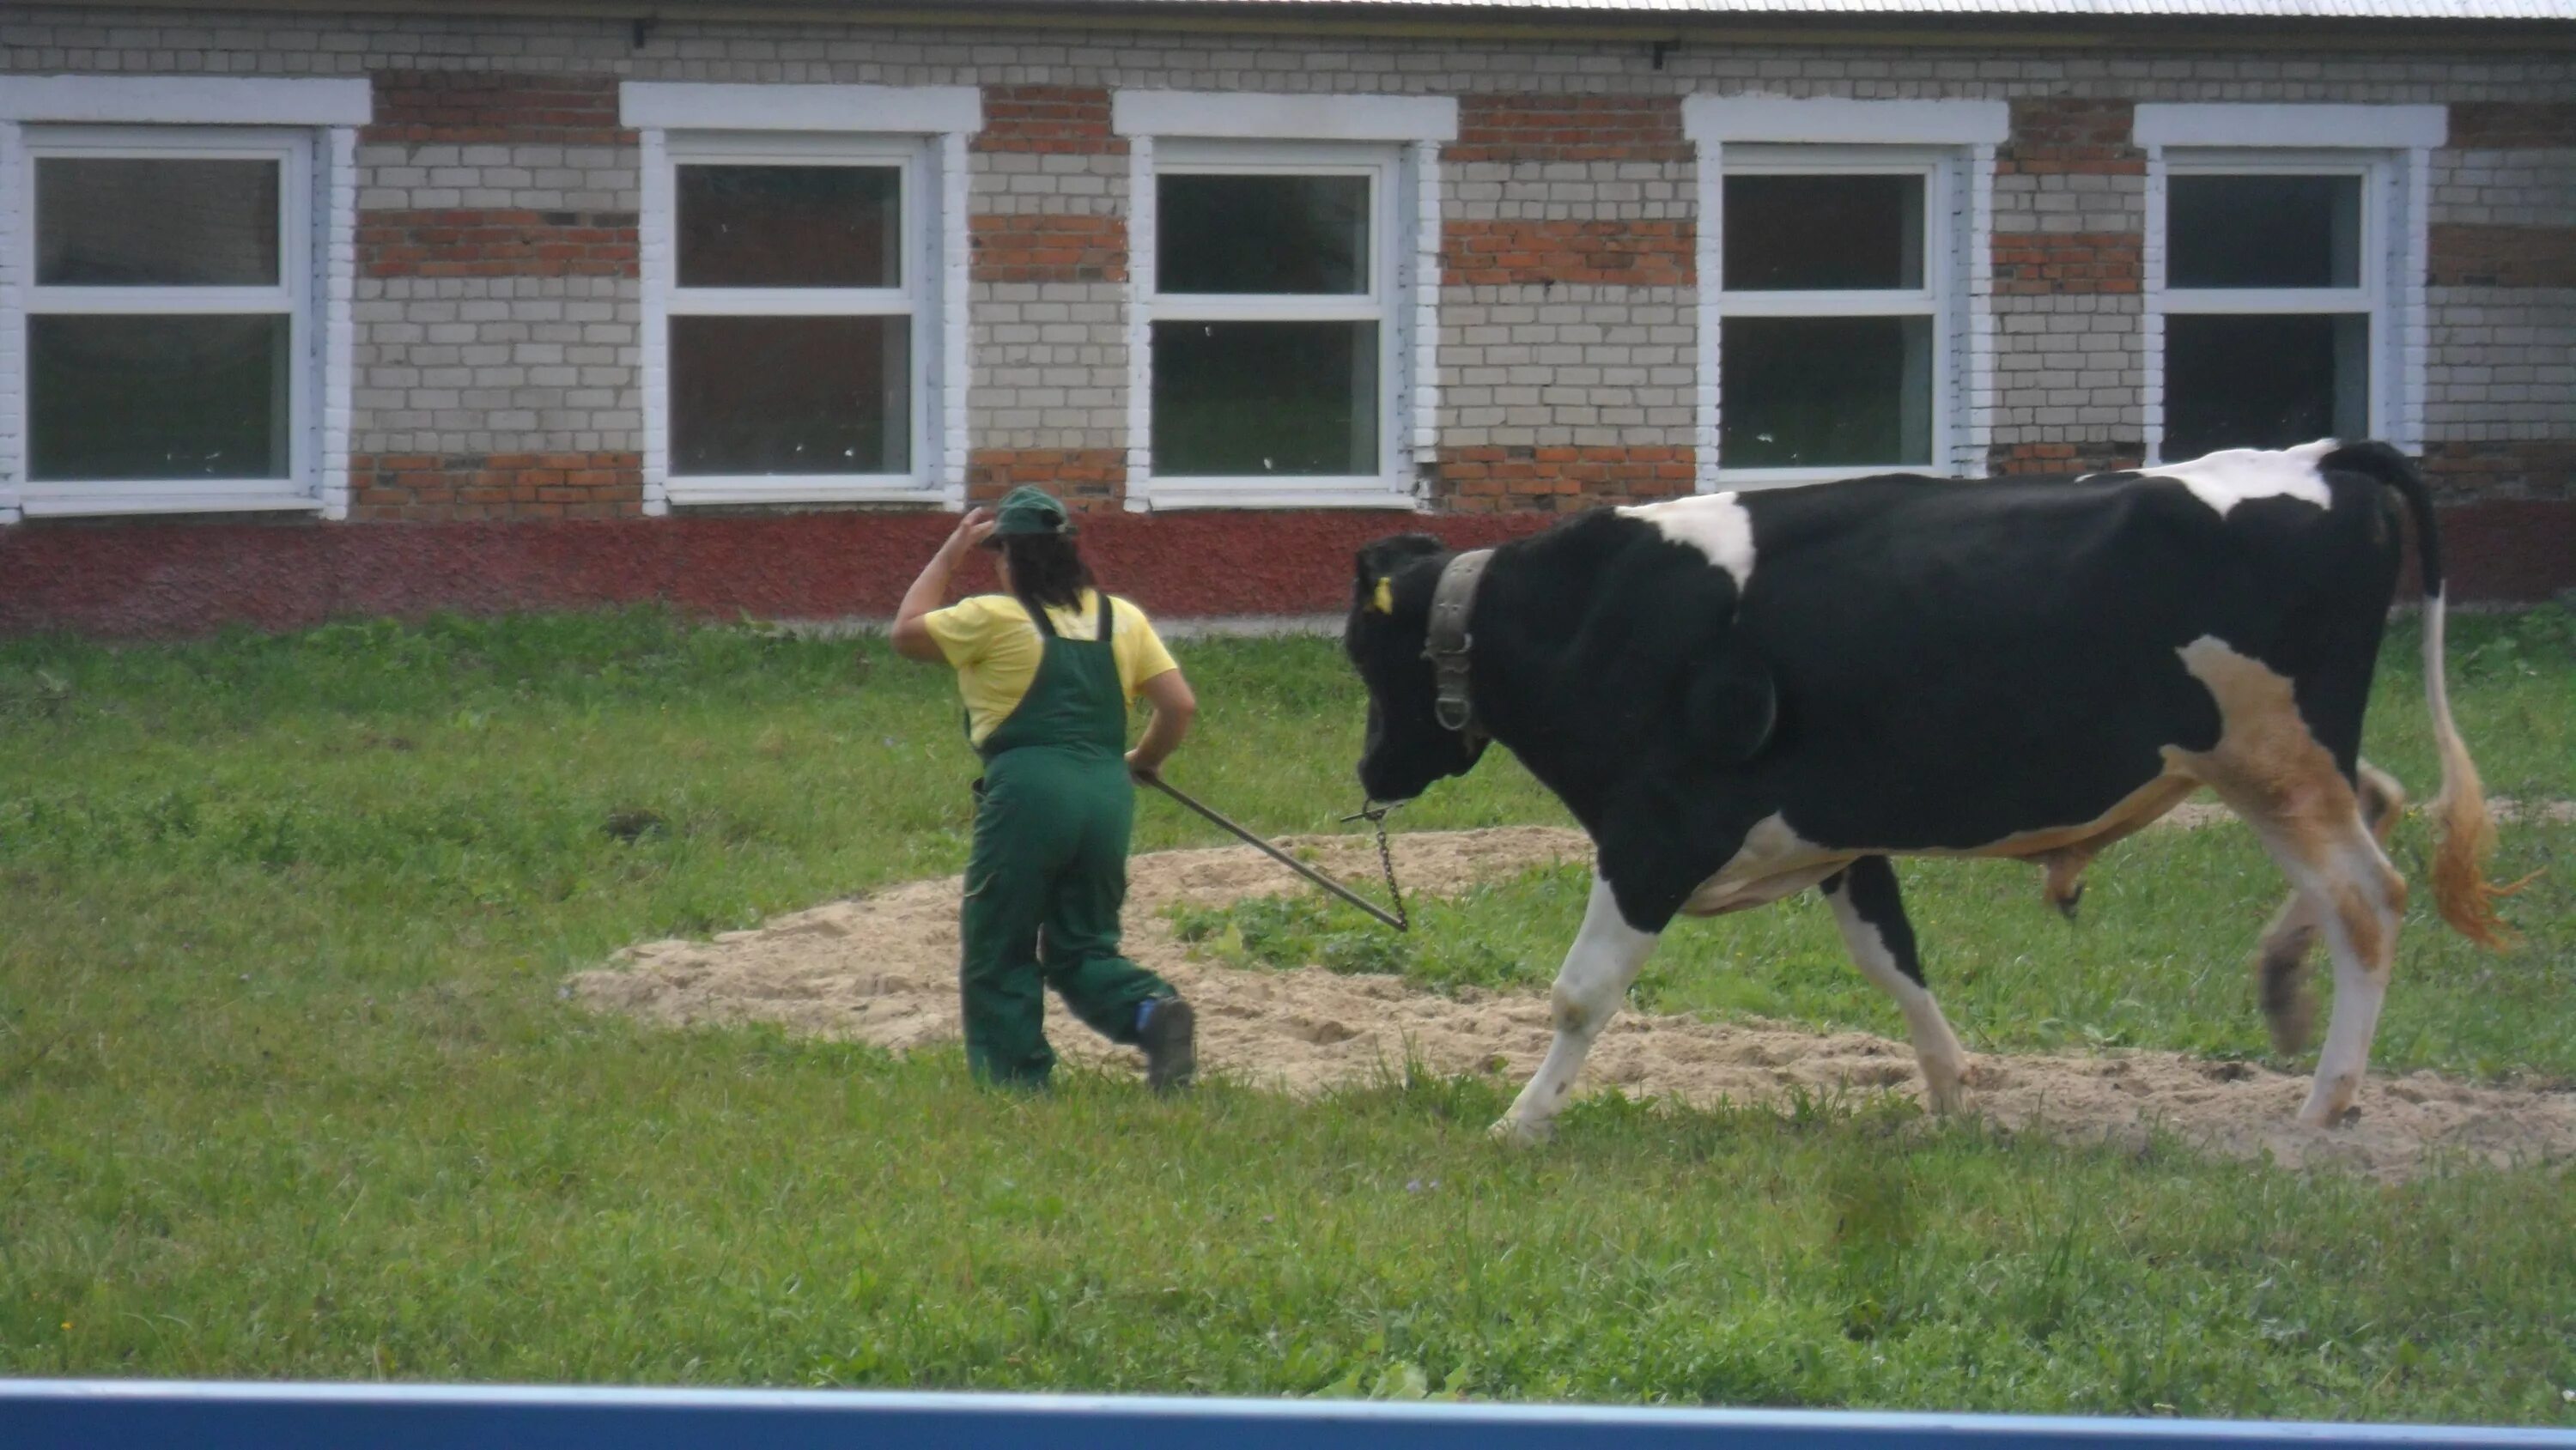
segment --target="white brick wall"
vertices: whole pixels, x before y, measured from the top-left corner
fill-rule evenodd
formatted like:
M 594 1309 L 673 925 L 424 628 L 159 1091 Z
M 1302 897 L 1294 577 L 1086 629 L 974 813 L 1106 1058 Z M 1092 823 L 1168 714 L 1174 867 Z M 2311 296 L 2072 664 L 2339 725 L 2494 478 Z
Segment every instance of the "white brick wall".
M 1800 46 L 1679 46 L 1654 67 L 1643 45 L 1575 40 L 1482 44 L 1446 38 L 1352 40 L 970 27 L 874 31 L 843 25 L 661 21 L 639 45 L 624 19 L 537 21 L 486 16 L 361 14 L 324 20 L 21 3 L 0 8 L 0 67 L 26 73 L 355 75 L 381 69 L 499 70 L 699 81 L 1050 85 L 1395 95 L 1764 93 L 1846 97 L 2095 97 L 2138 101 L 2545 102 L 2576 94 L 2576 58 L 2549 54 L 2080 51 L 2013 55 Z M 660 379 L 636 280 L 617 278 L 438 279 L 353 277 L 346 450 L 367 454 L 641 450 L 658 477 L 638 398 Z M 1689 444 L 1704 398 L 1691 289 L 1579 285 L 1438 288 L 1437 361 L 1406 425 L 1445 446 Z M 944 466 L 962 448 L 1113 449 L 1141 435 L 1123 285 L 1109 283 L 975 284 L 958 349 L 946 342 L 939 364 L 967 381 L 961 428 L 941 433 Z M 1985 377 L 1968 336 L 1959 363 L 1968 416 L 2000 444 L 2141 439 L 2154 386 L 2139 298 L 2111 295 L 1997 297 Z M 2437 441 L 2562 438 L 2576 432 L 2576 289 L 2434 289 L 2426 300 L 2424 436 Z M 635 146 L 368 142 L 349 156 L 360 208 L 647 212 Z M 1670 160 L 1444 163 L 1437 200 L 1443 215 L 1465 221 L 1685 220 L 1693 215 L 1694 164 Z M 2431 153 L 2425 200 L 2433 223 L 2576 226 L 2576 149 L 2488 148 Z M 1131 194 L 1132 156 L 1002 151 L 967 155 L 963 203 L 972 212 L 1135 217 L 1151 194 Z M 2146 232 L 2147 178 L 2048 175 L 2000 177 L 1991 188 L 1991 225 L 1999 232 Z M 0 490 L 18 466 L 7 404 L 0 405 Z M 9 343 L 0 339 L 0 396 L 23 397 Z M 668 247 L 645 219 L 642 248 Z

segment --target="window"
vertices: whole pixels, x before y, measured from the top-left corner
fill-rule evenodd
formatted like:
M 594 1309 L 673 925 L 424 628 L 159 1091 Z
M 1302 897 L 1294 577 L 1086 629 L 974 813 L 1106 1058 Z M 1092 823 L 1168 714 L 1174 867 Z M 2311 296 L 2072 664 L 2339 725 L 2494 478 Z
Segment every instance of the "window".
M 2440 145 L 2448 124 L 2444 107 L 2401 106 L 2141 105 L 2135 135 L 2149 156 L 2148 328 L 2148 450 L 2154 460 L 2185 459 L 2229 447 L 2278 448 L 2329 436 L 2381 436 L 2409 447 L 2421 409 L 2422 379 L 2402 366 L 2410 330 L 2420 334 L 2425 210 L 2420 194 L 2428 147 Z
M 1684 104 L 1684 129 L 1700 150 L 1701 383 L 1698 473 L 1702 488 L 1796 484 L 1881 468 L 1973 472 L 1981 470 L 1988 415 L 1968 405 L 1991 379 L 1991 322 L 1974 262 L 1987 246 L 1993 149 L 2006 132 L 2006 107 L 1990 102 L 1798 100 L 1769 97 L 1691 97 Z
M 2279 448 L 2327 436 L 2362 437 L 2372 432 L 2370 403 L 2378 286 L 2367 207 L 2368 167 L 2231 160 L 2174 163 L 2167 176 L 2162 456 L 2182 459 L 2229 447 Z
M 1413 506 L 1417 460 L 1427 464 L 1434 442 L 1438 259 L 1437 143 L 1456 136 L 1457 102 L 1448 98 L 1123 91 L 1113 97 L 1113 129 L 1131 139 L 1128 507 Z
M 621 102 L 626 120 L 645 133 L 646 506 L 833 501 L 962 501 L 963 238 L 952 230 L 963 200 L 963 134 L 980 126 L 980 102 L 972 89 L 626 83 Z M 900 135 L 838 130 L 842 127 L 882 126 Z
M 1392 433 L 1390 299 L 1395 290 L 1385 215 L 1396 169 L 1391 155 L 1196 150 L 1166 147 L 1155 180 L 1156 243 L 1150 320 L 1151 450 L 1161 479 L 1345 480 L 1363 489 L 1394 468 L 1387 445 Z
M 1889 159 L 1797 157 L 1793 149 L 1730 148 L 1723 178 L 1721 264 L 1716 310 L 1720 323 L 1721 458 L 1729 472 L 1932 465 L 1937 458 L 1934 421 L 1944 329 L 1939 312 L 1940 240 L 1929 219 L 1946 214 L 1940 169 L 1928 159 L 1896 170 Z
M 348 316 L 323 305 L 348 275 L 354 208 L 348 160 L 366 105 L 365 82 L 287 82 L 271 93 L 254 82 L 51 77 L 11 89 L 0 117 L 0 238 L 0 298 L 16 302 L 0 315 L 0 516 L 314 508 L 336 517 L 345 507 Z M 54 117 L 129 115 L 158 124 L 49 124 Z

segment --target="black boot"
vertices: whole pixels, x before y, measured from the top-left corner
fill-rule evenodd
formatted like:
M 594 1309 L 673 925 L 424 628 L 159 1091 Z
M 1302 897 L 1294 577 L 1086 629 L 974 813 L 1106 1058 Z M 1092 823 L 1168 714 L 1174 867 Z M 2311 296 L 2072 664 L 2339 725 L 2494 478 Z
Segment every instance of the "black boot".
M 1153 1000 L 1138 1033 L 1138 1044 L 1145 1054 L 1147 1083 L 1156 1093 L 1169 1093 L 1189 1086 L 1195 1074 L 1194 1014 L 1188 1003 L 1176 997 Z

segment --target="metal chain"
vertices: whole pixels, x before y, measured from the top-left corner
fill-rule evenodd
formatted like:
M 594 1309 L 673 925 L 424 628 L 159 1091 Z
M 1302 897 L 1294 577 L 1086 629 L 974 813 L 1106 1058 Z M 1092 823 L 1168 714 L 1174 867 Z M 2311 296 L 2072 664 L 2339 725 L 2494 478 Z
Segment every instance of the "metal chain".
M 1355 820 L 1366 820 L 1373 826 L 1385 882 L 1389 892 L 1398 931 L 1409 931 L 1409 916 L 1395 872 L 1385 820 L 1398 806 L 1393 804 L 1381 806 L 1369 801 L 1360 812 L 1342 818 L 1343 824 Z

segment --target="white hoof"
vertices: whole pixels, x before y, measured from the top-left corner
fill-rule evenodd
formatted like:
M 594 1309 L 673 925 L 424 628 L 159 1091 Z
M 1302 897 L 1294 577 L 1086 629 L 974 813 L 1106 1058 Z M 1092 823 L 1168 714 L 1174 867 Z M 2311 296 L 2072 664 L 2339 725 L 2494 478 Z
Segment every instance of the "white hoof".
M 1544 1143 L 1554 1136 L 1554 1124 L 1550 1122 L 1532 1123 L 1509 1115 L 1493 1123 L 1486 1134 L 1490 1140 L 1509 1147 L 1520 1148 L 1533 1147 Z

